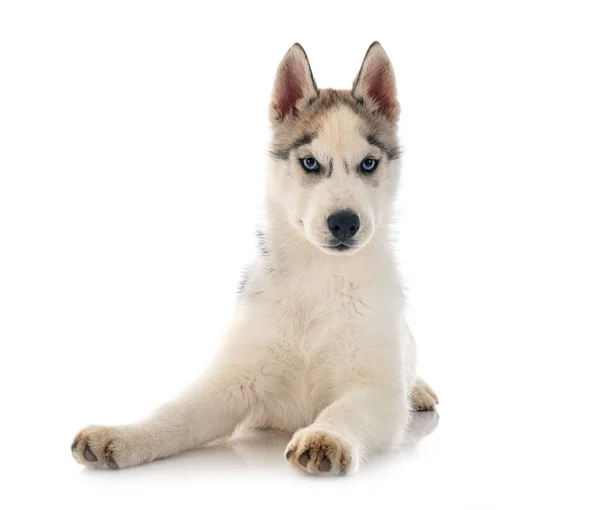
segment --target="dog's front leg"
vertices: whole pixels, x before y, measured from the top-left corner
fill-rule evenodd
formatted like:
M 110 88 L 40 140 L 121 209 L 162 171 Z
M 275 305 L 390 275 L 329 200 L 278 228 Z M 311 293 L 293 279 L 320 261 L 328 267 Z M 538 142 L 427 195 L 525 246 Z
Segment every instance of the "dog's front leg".
M 219 364 L 178 399 L 159 408 L 152 415 L 138 423 L 129 425 L 111 427 L 103 426 L 88 426 L 77 434 L 72 445 L 72 453 L 77 461 L 90 467 L 115 469 L 133 466 L 189 450 L 216 439 L 230 435 L 247 413 L 251 405 L 252 397 L 246 388 L 244 381 L 247 374 L 239 366 Z
M 357 470 L 360 461 L 370 453 L 392 442 L 397 432 L 404 428 L 408 420 L 408 400 L 405 395 L 386 391 L 380 388 L 370 387 L 351 390 L 323 410 L 313 424 L 295 433 L 286 450 L 286 459 L 299 469 L 312 474 L 328 476 L 343 475 Z

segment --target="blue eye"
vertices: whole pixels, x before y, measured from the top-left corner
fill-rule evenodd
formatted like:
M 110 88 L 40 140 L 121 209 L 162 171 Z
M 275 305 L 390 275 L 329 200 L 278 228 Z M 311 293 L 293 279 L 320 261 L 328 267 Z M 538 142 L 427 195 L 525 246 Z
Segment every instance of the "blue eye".
M 378 162 L 379 161 L 372 158 L 365 158 L 361 163 L 361 171 L 368 173 L 372 172 L 376 169 Z
M 303 158 L 300 160 L 303 167 L 307 172 L 317 172 L 319 169 L 319 164 L 314 158 L 308 157 L 310 158 Z

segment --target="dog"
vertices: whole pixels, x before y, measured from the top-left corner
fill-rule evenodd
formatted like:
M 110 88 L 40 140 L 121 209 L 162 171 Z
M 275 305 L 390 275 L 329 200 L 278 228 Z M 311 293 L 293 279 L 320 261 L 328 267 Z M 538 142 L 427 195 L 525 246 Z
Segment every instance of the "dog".
M 390 244 L 390 222 L 400 174 L 400 152 L 396 131 L 400 111 L 392 65 L 382 46 L 376 41 L 369 47 L 351 90 L 318 89 L 306 53 L 298 43 L 287 51 L 277 71 L 269 110 L 273 134 L 268 173 L 265 232 L 260 235 L 260 253 L 242 283 L 234 317 L 218 355 L 208 369 L 191 388 L 138 423 L 121 426 L 88 426 L 77 434 L 71 448 L 75 460 L 88 467 L 115 469 L 130 467 L 177 454 L 229 436 L 240 426 L 286 431 L 293 435 L 283 455 L 294 468 L 314 475 L 329 476 L 353 474 L 371 453 L 401 441 L 412 411 L 432 410 L 439 401 L 434 391 L 415 374 L 415 344 L 405 321 L 403 288 Z

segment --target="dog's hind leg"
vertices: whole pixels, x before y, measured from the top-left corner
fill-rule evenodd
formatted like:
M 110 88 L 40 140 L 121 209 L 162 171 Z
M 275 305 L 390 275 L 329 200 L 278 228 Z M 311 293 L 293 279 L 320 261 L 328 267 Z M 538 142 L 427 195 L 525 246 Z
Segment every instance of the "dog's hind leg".
M 439 400 L 436 394 L 428 384 L 422 378 L 413 376 L 414 380 L 409 380 L 411 409 L 414 411 L 429 411 L 434 409 Z M 407 365 L 411 374 L 414 374 L 416 362 L 416 346 L 414 338 L 411 331 L 406 323 L 404 325 L 404 332 L 406 344 Z
M 103 426 L 91 426 L 85 428 L 77 434 L 71 448 L 73 455 L 78 462 L 90 467 L 114 469 L 129 467 L 149 462 L 155 459 L 168 457 L 180 452 L 196 448 L 213 440 L 230 435 L 246 415 L 251 404 L 252 396 L 247 390 L 243 382 L 245 375 L 240 366 L 225 366 L 221 365 L 207 375 L 178 399 L 159 408 L 152 415 L 138 423 L 129 425 L 109 427 Z
M 411 391 L 410 398 L 412 406 L 412 410 L 417 411 L 432 411 L 439 402 L 438 396 L 428 384 L 420 378 L 416 378 L 412 386 Z

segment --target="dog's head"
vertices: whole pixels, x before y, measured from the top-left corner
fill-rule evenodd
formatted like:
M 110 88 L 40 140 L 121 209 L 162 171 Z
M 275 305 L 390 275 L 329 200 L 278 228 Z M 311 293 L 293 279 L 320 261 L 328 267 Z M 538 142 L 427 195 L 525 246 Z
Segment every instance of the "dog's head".
M 269 196 L 285 211 L 286 220 L 304 237 L 324 252 L 332 254 L 351 254 L 368 244 L 388 217 L 397 190 L 399 149 L 395 131 L 400 109 L 396 96 L 395 78 L 389 58 L 379 43 L 375 42 L 369 48 L 351 90 L 317 89 L 306 54 L 299 44 L 292 46 L 280 63 L 275 80 L 270 113 L 274 134 L 271 154 L 275 160 L 270 178 Z

